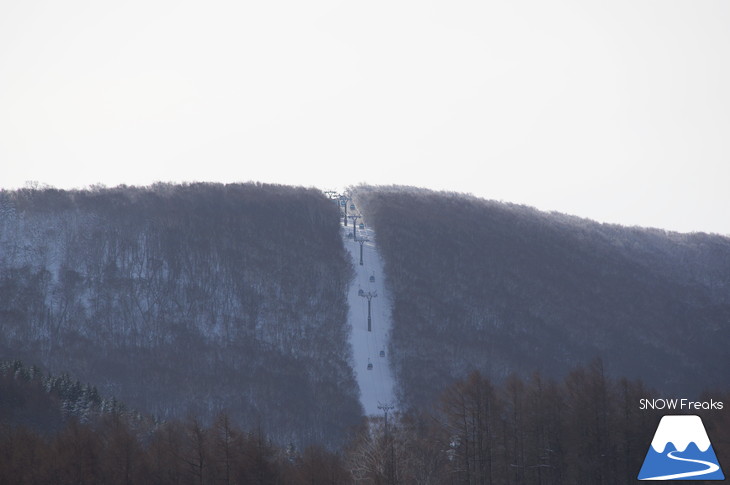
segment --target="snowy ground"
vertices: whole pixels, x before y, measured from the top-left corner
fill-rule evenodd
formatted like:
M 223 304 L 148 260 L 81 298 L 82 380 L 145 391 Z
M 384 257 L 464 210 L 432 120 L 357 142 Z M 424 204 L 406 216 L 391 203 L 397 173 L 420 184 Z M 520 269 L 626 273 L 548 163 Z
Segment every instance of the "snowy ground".
M 348 320 L 352 328 L 350 340 L 353 350 L 356 376 L 361 394 L 361 402 L 367 416 L 381 415 L 382 411 L 378 409 L 378 404 L 395 404 L 394 393 L 394 380 L 390 369 L 387 345 L 391 324 L 390 298 L 383 285 L 382 261 L 373 243 L 374 237 L 371 229 L 357 230 L 357 238 L 366 237 L 370 240 L 363 245 L 363 266 L 360 265 L 360 243 L 346 236 L 352 233 L 352 223 L 346 228 L 342 228 L 345 245 L 352 257 L 356 275 L 349 289 L 348 297 L 349 307 Z M 359 296 L 360 289 L 365 293 L 377 291 L 377 296 L 371 299 L 372 332 L 367 329 L 368 304 L 367 298 Z M 372 369 L 368 371 L 368 363 L 372 363 Z M 370 276 L 374 276 L 374 282 L 370 281 Z

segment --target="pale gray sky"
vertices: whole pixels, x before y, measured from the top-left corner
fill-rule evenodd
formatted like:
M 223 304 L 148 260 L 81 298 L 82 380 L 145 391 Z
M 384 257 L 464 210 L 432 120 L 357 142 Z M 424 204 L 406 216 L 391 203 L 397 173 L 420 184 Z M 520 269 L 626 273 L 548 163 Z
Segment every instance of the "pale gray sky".
M 357 183 L 404 184 L 465 192 L 611 222 L 730 234 L 730 3 L 724 0 L 386 1 L 162 1 L 0 0 L 0 187 L 15 188 L 32 179 L 66 189 L 94 184 L 147 184 L 157 181 L 258 181 L 335 188 Z

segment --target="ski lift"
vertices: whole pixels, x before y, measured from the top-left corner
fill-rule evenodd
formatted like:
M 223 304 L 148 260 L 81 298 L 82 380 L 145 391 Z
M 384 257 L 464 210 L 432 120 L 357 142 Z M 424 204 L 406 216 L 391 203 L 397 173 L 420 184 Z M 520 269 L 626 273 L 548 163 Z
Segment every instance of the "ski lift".
M 345 200 L 341 200 L 340 202 L 340 206 L 344 206 L 342 207 L 346 206 L 346 202 Z
M 367 370 L 372 370 L 373 368 L 373 364 L 369 361 L 368 360 Z
M 375 281 L 375 279 L 374 275 L 372 275 L 369 277 L 369 281 L 372 283 L 376 282 Z
M 350 205 L 350 210 L 355 210 L 355 205 L 353 204 Z
M 363 296 L 364 295 L 364 291 L 361 289 L 359 289 L 358 294 L 359 296 Z
M 379 354 L 381 358 L 382 357 L 385 357 L 385 351 L 383 350 L 381 350 Z
M 364 223 L 360 223 L 359 225 L 359 229 L 363 229 L 365 228 Z

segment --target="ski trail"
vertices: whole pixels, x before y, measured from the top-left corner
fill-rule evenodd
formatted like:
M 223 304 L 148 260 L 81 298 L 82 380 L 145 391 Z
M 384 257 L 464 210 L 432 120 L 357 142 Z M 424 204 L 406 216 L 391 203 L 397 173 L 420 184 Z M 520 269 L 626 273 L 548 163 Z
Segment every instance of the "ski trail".
M 355 375 L 360 389 L 360 399 L 366 415 L 370 416 L 382 414 L 377 404 L 394 404 L 394 381 L 389 363 L 388 337 L 391 328 L 390 297 L 383 284 L 383 264 L 373 242 L 374 235 L 371 229 L 357 229 L 358 238 L 366 237 L 370 241 L 363 244 L 363 266 L 360 265 L 360 243 L 346 236 L 353 234 L 351 223 L 347 228 L 343 227 L 342 232 L 345 246 L 350 254 L 356 274 L 348 291 L 348 301 L 349 305 L 348 320 L 351 326 L 350 341 L 353 351 Z M 378 293 L 371 301 L 372 331 L 368 331 L 368 300 L 358 294 L 361 290 L 365 293 Z M 368 363 L 372 363 L 372 369 L 368 371 Z M 374 276 L 374 282 L 370 281 L 370 276 Z M 385 354 L 381 358 L 381 350 Z
M 671 459 L 681 461 L 696 463 L 708 466 L 709 468 L 702 470 L 675 474 L 641 479 L 644 480 L 672 480 L 682 478 L 687 478 L 709 474 L 719 470 L 719 466 L 711 462 L 700 460 L 684 458 L 672 455 L 678 451 L 674 450 L 666 455 Z

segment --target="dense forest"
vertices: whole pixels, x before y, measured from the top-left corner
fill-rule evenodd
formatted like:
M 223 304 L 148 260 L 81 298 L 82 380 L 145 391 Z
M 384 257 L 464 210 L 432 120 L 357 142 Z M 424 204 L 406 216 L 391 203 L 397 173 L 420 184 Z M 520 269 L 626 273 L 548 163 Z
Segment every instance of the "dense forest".
M 392 414 L 387 421 L 378 417 L 351 429 L 347 443 L 335 452 L 314 444 L 302 448 L 275 445 L 260 428 L 242 429 L 225 413 L 219 414 L 207 425 L 194 416 L 160 422 L 126 411 L 122 405 L 108 406 L 109 400 L 66 376 L 54 377 L 14 361 L 0 365 L 0 483 L 19 485 L 35 483 L 74 484 L 319 484 L 471 484 L 608 485 L 634 482 L 659 420 L 659 411 L 639 410 L 638 399 L 656 397 L 641 382 L 606 378 L 601 361 L 594 361 L 587 366 L 574 369 L 561 381 L 553 381 L 536 373 L 524 379 L 514 374 L 498 385 L 476 371 L 445 388 L 432 410 Z M 702 416 L 721 464 L 730 462 L 730 421 L 727 413 L 704 411 Z M 730 393 L 712 397 L 730 403 Z M 49 419 L 58 424 L 49 430 Z
M 704 234 L 677 234 L 654 229 L 628 228 L 462 195 L 399 187 L 358 187 L 353 188 L 353 198 L 375 230 L 389 285 L 394 296 L 391 349 L 402 405 L 419 407 L 429 404 L 448 384 L 476 369 L 499 382 L 515 371 L 525 376 L 537 369 L 552 377 L 562 377 L 573 367 L 602 357 L 608 374 L 642 379 L 656 389 L 692 397 L 705 387 L 726 388 L 730 356 L 730 238 Z
M 256 184 L 159 184 L 146 188 L 124 187 L 84 190 L 26 189 L 0 192 L 0 358 L 33 362 L 55 373 L 67 372 L 98 387 L 101 393 L 119 397 L 133 407 L 165 419 L 193 414 L 206 422 L 225 409 L 239 425 L 262 428 L 278 442 L 317 443 L 335 447 L 343 442 L 345 429 L 359 420 L 362 413 L 349 360 L 346 290 L 352 271 L 339 236 L 337 209 L 319 190 Z

